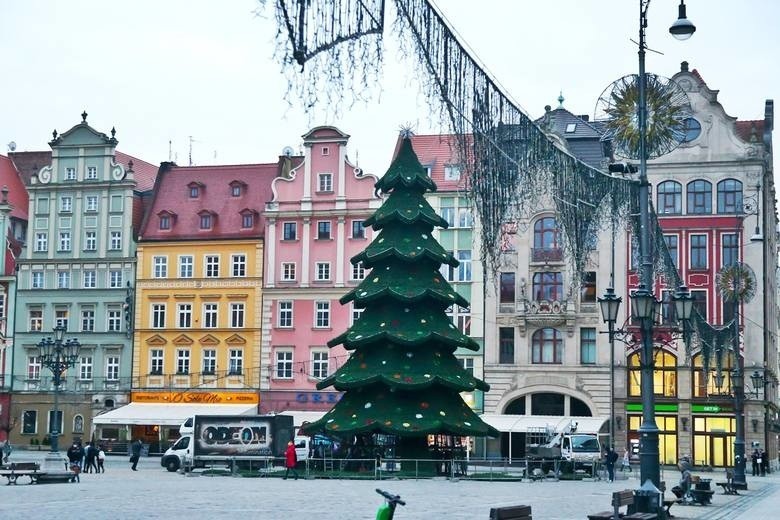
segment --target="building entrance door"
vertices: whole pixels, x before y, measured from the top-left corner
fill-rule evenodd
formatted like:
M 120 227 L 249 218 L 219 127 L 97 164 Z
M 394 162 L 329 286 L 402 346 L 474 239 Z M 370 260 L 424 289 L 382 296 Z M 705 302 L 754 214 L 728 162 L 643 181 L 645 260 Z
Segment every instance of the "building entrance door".
M 717 467 L 723 467 L 730 464 L 729 453 L 729 436 L 714 434 L 710 438 L 710 455 L 708 463 L 710 466 Z

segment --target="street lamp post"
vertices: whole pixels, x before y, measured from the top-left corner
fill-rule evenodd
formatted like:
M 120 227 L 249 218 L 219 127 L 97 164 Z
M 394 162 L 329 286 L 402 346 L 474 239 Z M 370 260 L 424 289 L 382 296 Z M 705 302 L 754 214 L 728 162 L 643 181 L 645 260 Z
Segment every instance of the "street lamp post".
M 70 367 L 75 366 L 81 345 L 76 339 L 63 340 L 66 327 L 58 326 L 54 328 L 54 338 L 44 338 L 38 344 L 40 355 L 41 365 L 46 367 L 52 372 L 54 388 L 53 424 L 50 435 L 51 439 L 51 454 L 56 454 L 58 450 L 58 438 L 60 434 L 60 426 L 63 422 L 60 417 L 59 408 L 59 393 L 63 373 Z
M 652 330 L 653 326 L 652 312 L 655 302 L 653 291 L 653 263 L 650 240 L 650 217 L 649 184 L 647 174 L 647 102 L 645 62 L 646 45 L 645 38 L 649 0 L 640 0 L 639 47 L 638 53 L 639 63 L 639 78 L 637 117 L 639 132 L 639 190 L 640 232 L 639 240 L 641 264 L 639 276 L 640 287 L 632 296 L 632 308 L 641 325 L 641 368 L 642 422 L 639 429 L 640 443 L 640 479 L 643 484 L 649 479 L 657 489 L 660 484 L 659 444 L 659 431 L 655 421 L 653 377 L 654 366 Z M 686 18 L 684 0 L 682 0 L 679 9 L 679 18 L 669 30 L 677 39 L 687 39 L 696 29 Z

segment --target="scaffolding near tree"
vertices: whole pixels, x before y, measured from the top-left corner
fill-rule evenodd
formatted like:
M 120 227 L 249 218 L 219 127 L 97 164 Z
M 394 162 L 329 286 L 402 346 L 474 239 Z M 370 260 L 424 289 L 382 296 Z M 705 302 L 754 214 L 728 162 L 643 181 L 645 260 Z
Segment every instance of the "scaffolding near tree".
M 465 370 L 454 354 L 457 348 L 479 350 L 478 344 L 460 331 L 446 314 L 446 309 L 453 305 L 468 307 L 469 303 L 453 289 L 440 272 L 441 265 L 458 266 L 458 261 L 438 243 L 432 234 L 434 227 L 447 228 L 447 222 L 437 215 L 423 195 L 428 191 L 436 191 L 436 184 L 429 178 L 413 150 L 410 138 L 406 136 L 395 159 L 382 179 L 377 182 L 376 189 L 390 196 L 364 224 L 380 232 L 365 250 L 351 259 L 352 264 L 362 263 L 370 272 L 358 286 L 340 299 L 341 304 L 353 303 L 355 307 L 365 309 L 357 321 L 345 332 L 327 343 L 331 347 L 341 344 L 352 353 L 349 360 L 333 374 L 316 385 L 319 390 L 331 386 L 344 393 L 342 399 L 321 419 L 304 427 L 308 433 L 323 432 L 340 435 L 354 435 L 364 433 L 380 433 L 401 436 L 399 456 L 419 455 L 424 446 L 427 434 L 445 434 L 463 436 L 498 436 L 498 431 L 483 422 L 462 399 L 460 392 L 489 389 L 488 385 Z

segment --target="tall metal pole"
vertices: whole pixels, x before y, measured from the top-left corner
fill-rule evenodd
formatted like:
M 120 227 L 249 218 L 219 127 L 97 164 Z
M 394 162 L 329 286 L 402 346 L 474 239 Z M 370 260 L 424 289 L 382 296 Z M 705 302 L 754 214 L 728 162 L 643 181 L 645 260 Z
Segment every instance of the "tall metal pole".
M 653 295 L 653 270 L 650 240 L 649 184 L 647 174 L 647 113 L 645 55 L 645 29 L 647 25 L 647 10 L 650 0 L 640 0 L 639 56 L 639 98 L 638 103 L 639 149 L 640 160 L 639 167 L 640 251 L 641 262 L 640 283 Z M 655 420 L 654 401 L 654 382 L 653 377 L 654 365 L 652 331 L 654 322 L 652 318 L 641 320 L 641 382 L 642 404 L 642 422 L 639 429 L 640 441 L 640 479 L 643 484 L 649 479 L 657 488 L 660 484 L 659 447 L 659 431 Z
M 609 425 L 610 443 L 613 448 L 615 445 L 615 358 L 615 334 L 614 330 L 615 322 L 611 320 L 608 323 L 610 354 L 610 421 Z M 610 286 L 613 290 L 615 286 L 614 273 L 615 275 L 615 222 L 612 218 L 611 229 L 611 260 L 610 277 Z
M 58 452 L 58 440 L 61 421 L 59 421 L 59 412 L 58 408 L 59 402 L 59 391 L 61 380 L 61 376 L 62 372 L 57 368 L 50 367 L 53 375 L 54 391 L 54 399 L 53 412 L 55 425 L 53 427 L 50 435 L 51 445 L 51 453 L 55 453 Z M 56 364 L 59 365 L 59 358 L 62 356 L 61 345 L 55 345 L 54 349 L 57 360 Z
M 744 395 L 744 358 L 740 349 L 739 332 L 739 306 L 738 289 L 734 286 L 733 295 L 733 315 L 734 327 L 733 348 L 737 364 L 737 367 L 733 375 L 735 410 L 735 422 L 736 434 L 734 443 L 735 465 L 733 480 L 735 484 L 746 487 L 745 466 L 746 468 L 745 451 Z

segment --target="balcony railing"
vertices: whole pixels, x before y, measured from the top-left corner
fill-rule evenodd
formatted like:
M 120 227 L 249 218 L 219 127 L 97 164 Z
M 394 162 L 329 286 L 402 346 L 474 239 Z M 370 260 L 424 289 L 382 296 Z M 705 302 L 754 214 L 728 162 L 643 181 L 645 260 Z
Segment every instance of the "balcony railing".
M 534 248 L 530 251 L 532 252 L 531 257 L 532 262 L 563 262 L 563 250 L 560 248 Z

